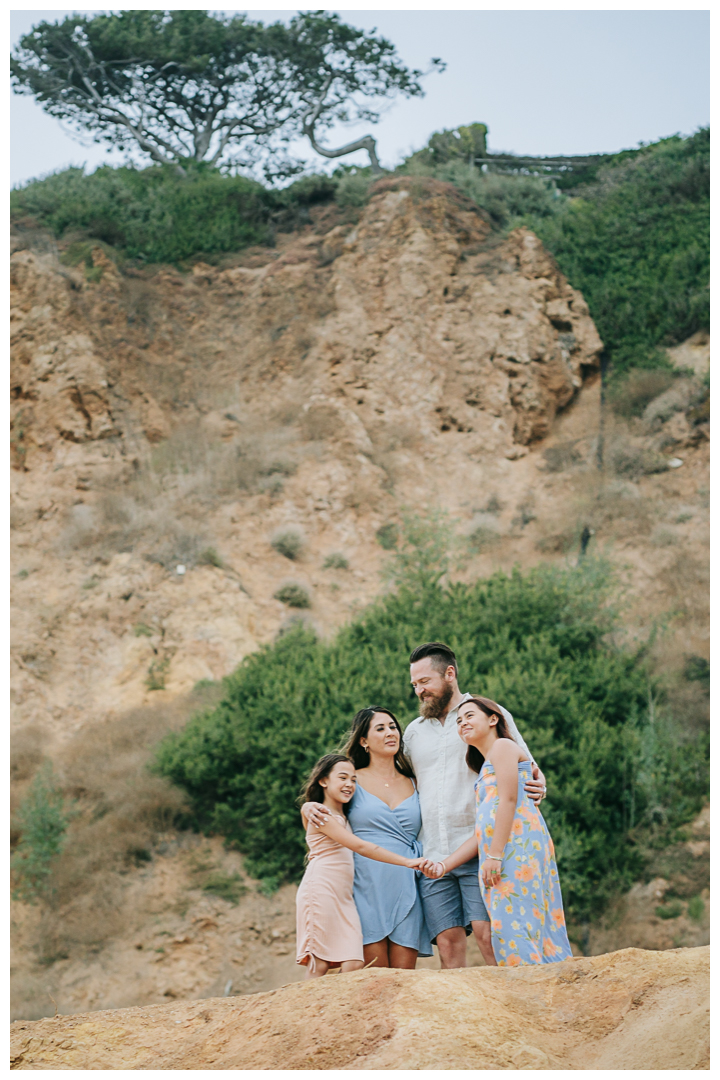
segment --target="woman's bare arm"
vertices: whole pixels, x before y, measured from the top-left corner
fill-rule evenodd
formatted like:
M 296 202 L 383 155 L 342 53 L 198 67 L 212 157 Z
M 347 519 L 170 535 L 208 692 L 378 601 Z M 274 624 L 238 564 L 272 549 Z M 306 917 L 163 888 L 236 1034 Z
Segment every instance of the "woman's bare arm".
M 474 834 L 451 854 L 442 860 L 446 870 L 449 871 L 461 865 L 473 858 L 477 857 L 478 851 L 478 843 Z
M 338 843 L 365 857 L 394 865 L 413 868 L 418 868 L 430 861 L 423 858 L 410 859 L 385 849 L 378 845 L 361 839 L 355 835 L 331 816 L 326 823 L 317 827 L 319 831 Z

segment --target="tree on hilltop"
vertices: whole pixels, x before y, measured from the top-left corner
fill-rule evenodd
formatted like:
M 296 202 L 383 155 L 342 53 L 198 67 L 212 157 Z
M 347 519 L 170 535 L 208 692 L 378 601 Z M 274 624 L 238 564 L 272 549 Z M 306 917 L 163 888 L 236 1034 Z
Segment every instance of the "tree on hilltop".
M 380 114 L 368 105 L 374 99 L 421 95 L 420 72 L 403 66 L 393 45 L 374 31 L 366 32 L 347 25 L 336 15 L 319 12 L 299 14 L 287 25 L 255 23 L 243 15 L 229 17 L 198 10 L 153 11 L 131 10 L 109 15 L 72 15 L 57 23 L 42 22 L 22 37 L 10 60 L 14 92 L 33 95 L 47 113 L 69 123 L 75 134 L 89 133 L 95 142 L 136 151 L 184 176 L 190 164 L 204 162 L 213 167 L 249 167 L 263 159 L 267 175 L 290 175 L 304 166 L 286 155 L 287 143 L 303 134 L 323 157 L 336 157 L 367 148 L 374 171 L 379 171 L 374 139 L 370 135 L 331 151 L 318 142 L 336 123 L 376 122 Z M 440 60 L 430 66 L 442 69 Z

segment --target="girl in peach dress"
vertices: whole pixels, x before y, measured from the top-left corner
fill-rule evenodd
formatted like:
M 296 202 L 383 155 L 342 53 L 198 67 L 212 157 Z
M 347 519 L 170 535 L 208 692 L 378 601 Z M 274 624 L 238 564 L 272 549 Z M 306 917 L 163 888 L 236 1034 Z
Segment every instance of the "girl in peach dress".
M 363 933 L 353 898 L 354 852 L 375 860 L 413 869 L 422 869 L 430 863 L 424 858 L 408 858 L 356 837 L 352 832 L 346 817 L 346 807 L 354 795 L 356 786 L 355 767 L 350 759 L 340 754 L 328 754 L 318 761 L 305 788 L 302 800 L 322 803 L 330 810 L 330 816 L 322 827 L 315 826 L 304 818 L 308 851 L 308 864 L 297 894 L 297 963 L 307 966 L 307 978 L 325 975 L 330 968 L 338 967 L 344 972 L 363 968 Z

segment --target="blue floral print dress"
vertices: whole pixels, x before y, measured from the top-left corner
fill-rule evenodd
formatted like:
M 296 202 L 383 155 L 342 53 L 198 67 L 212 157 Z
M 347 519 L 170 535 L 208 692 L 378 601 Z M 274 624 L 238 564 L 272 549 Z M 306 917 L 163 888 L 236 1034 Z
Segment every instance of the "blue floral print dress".
M 480 883 L 490 918 L 493 951 L 499 967 L 558 962 L 572 956 L 567 933 L 553 844 L 542 815 L 525 792 L 525 781 L 532 779 L 531 762 L 525 761 L 518 764 L 518 800 L 510 836 L 503 853 L 500 885 L 487 889 Z M 497 785 L 494 767 L 486 761 L 476 783 L 476 834 L 481 865 L 489 853 L 498 803 Z

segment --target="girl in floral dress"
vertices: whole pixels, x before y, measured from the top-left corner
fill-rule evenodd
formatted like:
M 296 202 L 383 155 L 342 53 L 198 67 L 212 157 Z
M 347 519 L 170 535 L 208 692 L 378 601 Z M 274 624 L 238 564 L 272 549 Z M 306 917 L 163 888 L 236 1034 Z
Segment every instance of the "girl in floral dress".
M 525 794 L 524 781 L 531 778 L 531 761 L 510 735 L 500 707 L 487 698 L 471 697 L 459 706 L 457 721 L 459 733 L 468 746 L 466 758 L 468 766 L 479 774 L 476 784 L 476 835 L 439 864 L 439 876 L 470 859 L 477 848 L 481 862 L 480 881 L 491 923 L 493 953 L 499 966 L 515 966 L 562 961 L 572 956 L 567 934 L 553 844 L 541 812 Z

